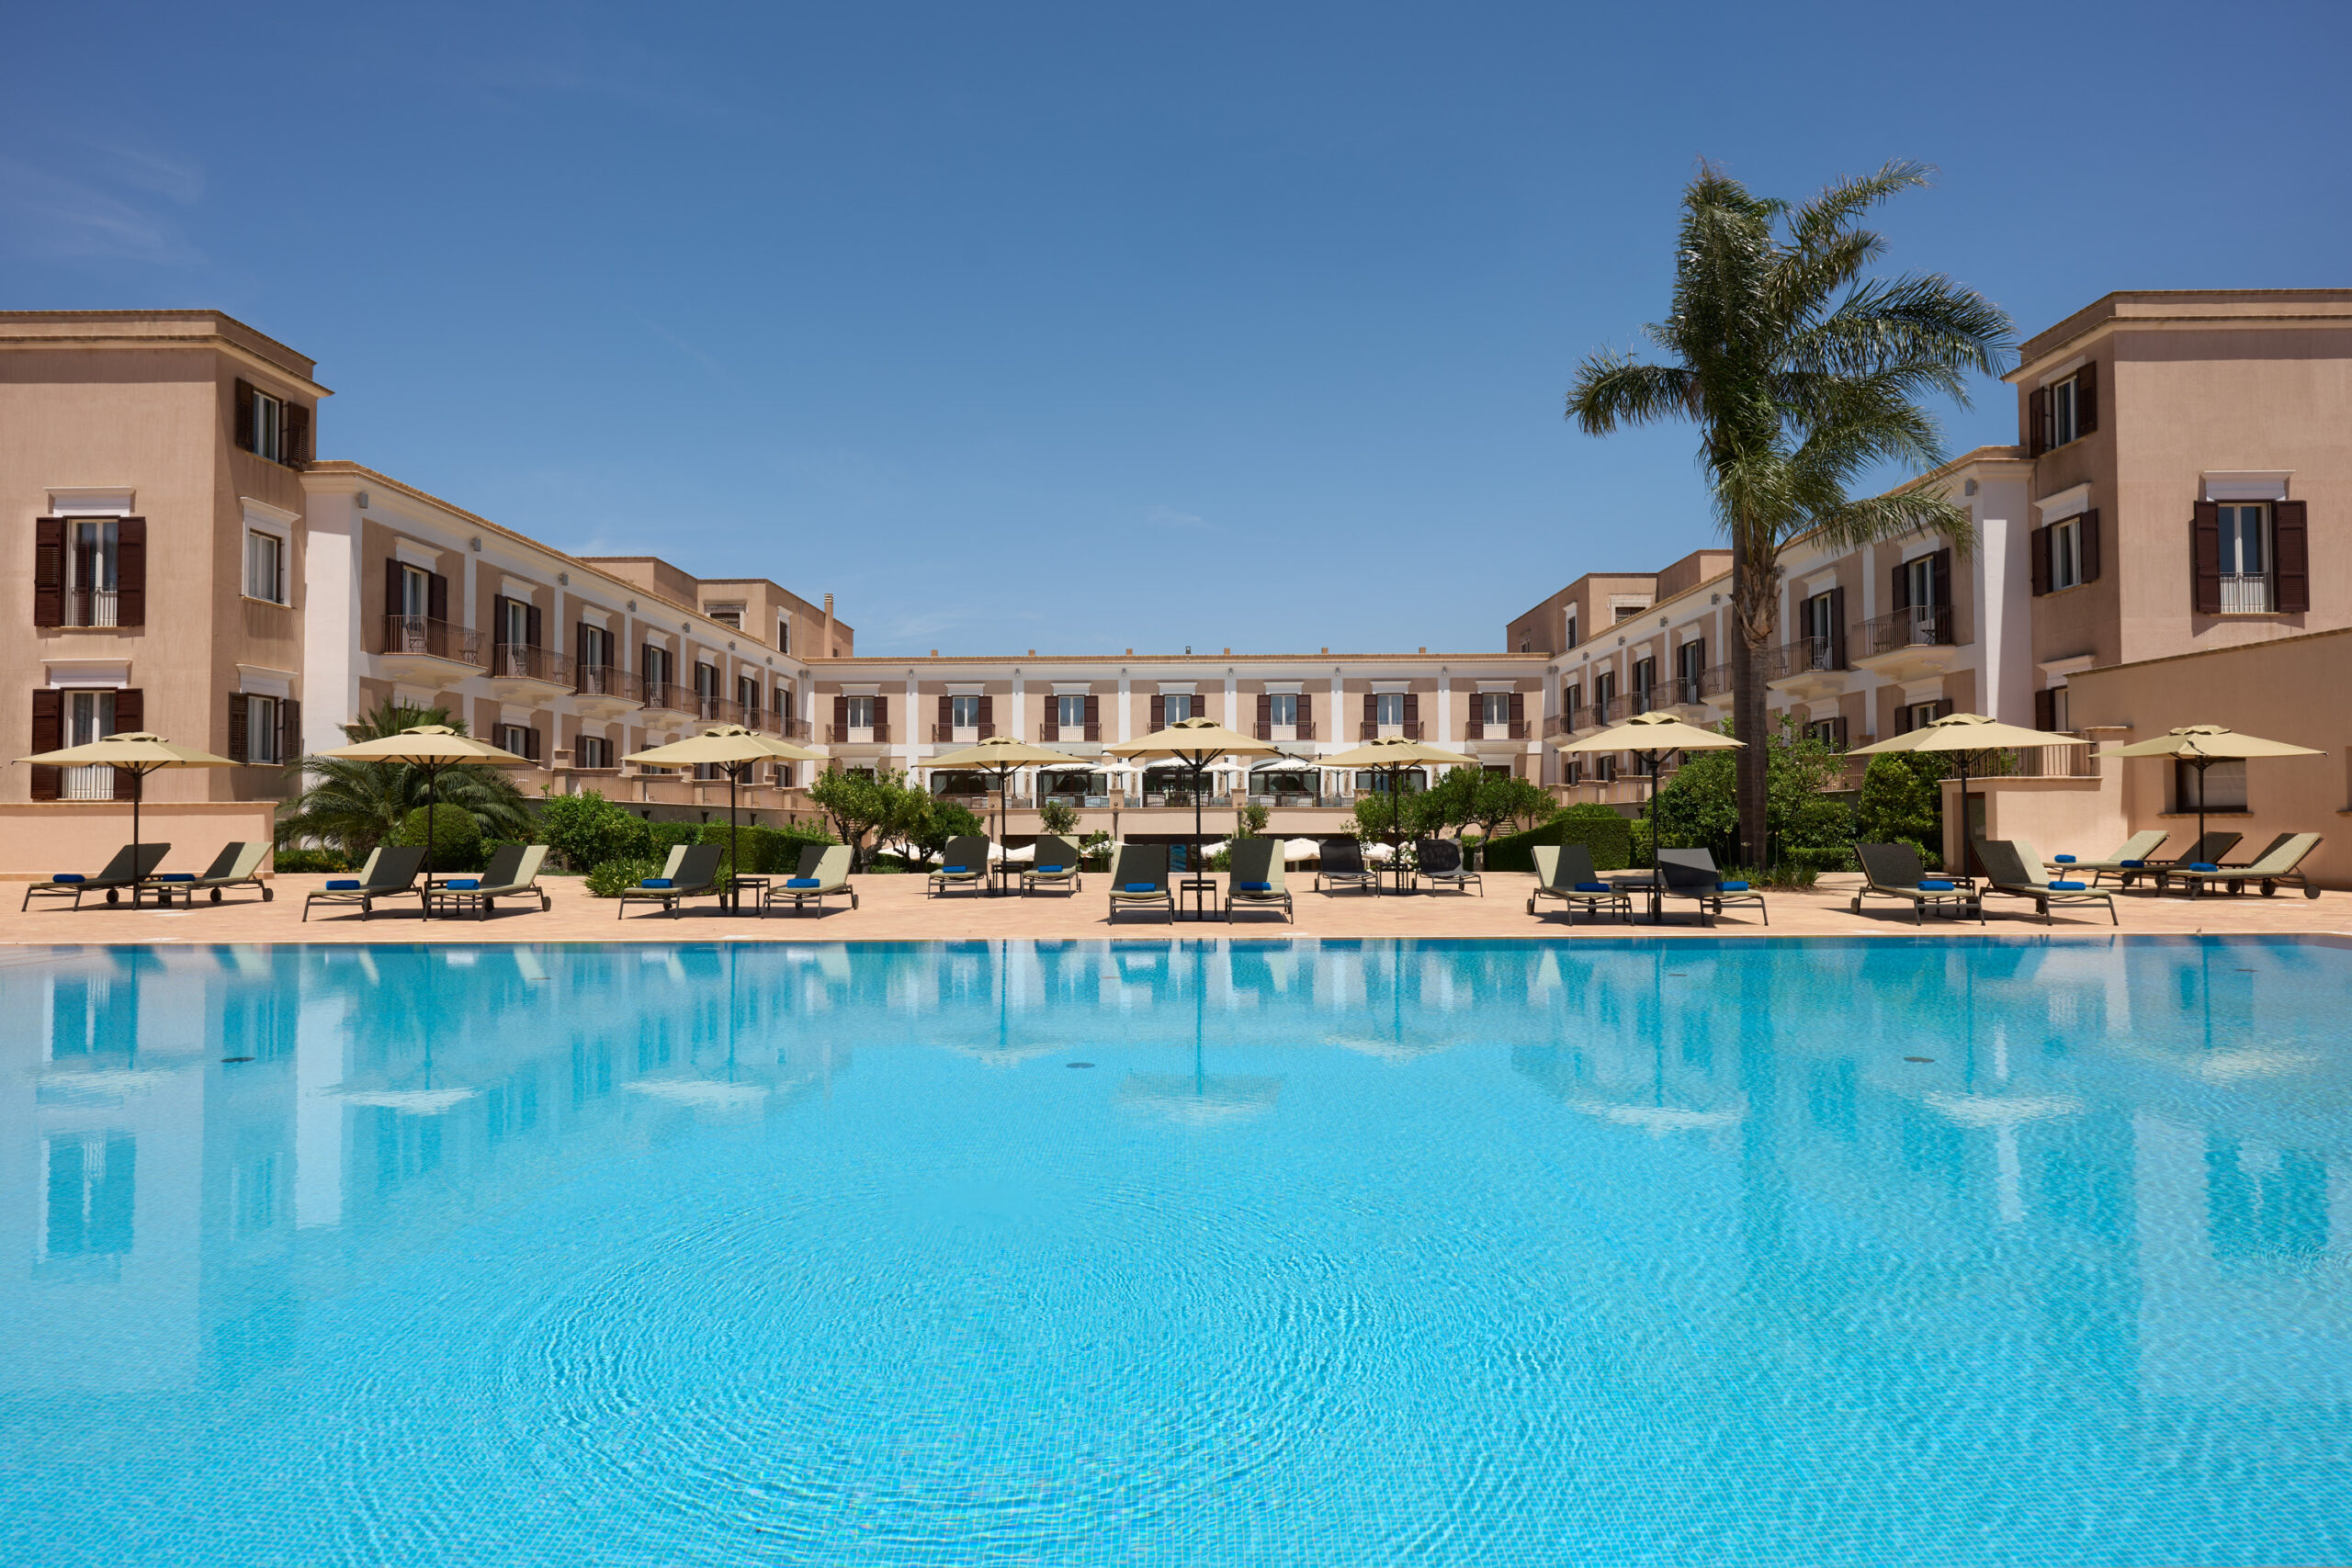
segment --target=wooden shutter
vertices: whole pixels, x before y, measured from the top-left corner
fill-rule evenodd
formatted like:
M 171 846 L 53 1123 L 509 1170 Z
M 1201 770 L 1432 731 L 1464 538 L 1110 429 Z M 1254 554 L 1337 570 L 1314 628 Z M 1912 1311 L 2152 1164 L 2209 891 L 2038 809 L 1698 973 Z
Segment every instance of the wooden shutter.
M 281 446 L 282 459 L 288 467 L 301 467 L 311 460 L 311 411 L 289 401 L 283 408 L 284 427 Z
M 446 623 L 448 619 L 447 590 L 448 585 L 447 577 L 437 572 L 429 575 L 427 607 L 428 617 L 432 620 Z
M 2080 514 L 2078 528 L 2081 559 L 2081 581 L 2086 583 L 2098 581 L 2101 572 L 2100 531 L 2099 513 L 2094 508 Z
M 2075 374 L 2076 435 L 2081 436 L 2094 433 L 2098 428 L 2097 362 L 2086 362 Z
M 1376 724 L 1378 716 L 1377 694 L 1368 691 L 1363 694 L 1363 720 L 1367 725 Z
M 1937 609 L 1949 610 L 1953 604 L 1951 571 L 1952 566 L 1952 552 L 1949 547 L 1937 550 L 1933 556 L 1932 575 L 1933 604 Z
M 1404 694 L 1403 713 L 1404 722 L 1408 724 L 1417 723 L 1419 717 L 1419 694 L 1409 691 Z
M 125 517 L 118 520 L 118 568 L 117 626 L 128 627 L 143 627 L 147 573 L 147 524 L 142 517 Z
M 2196 613 L 2211 615 L 2221 614 L 2219 518 L 2217 502 L 2202 502 L 2194 504 L 2192 525 L 2193 605 Z
M 1312 699 L 1310 694 L 1302 691 L 1297 699 L 1297 720 L 1300 725 L 1304 726 L 1312 724 Z
M 985 736 L 993 728 L 993 694 L 982 694 L 979 697 L 978 707 L 978 722 Z
M 2032 596 L 2043 596 L 2051 592 L 2052 570 L 2050 545 L 2050 527 L 2030 529 L 2028 537 L 2030 592 Z
M 1843 670 L 1848 668 L 1848 655 L 1846 607 L 1846 590 L 1840 585 L 1830 589 L 1829 639 L 1829 669 Z M 1700 663 L 1704 663 L 1702 641 Z
M 302 746 L 300 701 L 290 698 L 281 699 L 278 706 L 280 737 L 277 755 L 283 762 L 291 762 L 302 756 Z
M 952 695 L 943 694 L 937 698 L 937 724 L 944 730 L 949 728 L 952 723 L 953 702 Z
M 522 753 L 528 761 L 538 762 L 542 757 L 541 732 L 536 726 L 524 728 L 524 749 Z
M 65 521 L 61 517 L 47 516 L 36 520 L 36 552 L 33 575 L 34 588 L 33 623 L 37 626 L 59 626 L 64 623 L 63 581 Z
M 513 601 L 502 594 L 494 594 L 492 607 L 492 647 L 505 643 L 507 623 L 506 607 Z
M 2034 721 L 2036 728 L 2044 730 L 2051 730 L 2055 728 L 2056 689 L 2045 689 L 2034 692 L 2035 715 Z
M 833 701 L 832 739 L 838 740 L 845 738 L 848 727 L 848 700 L 846 695 L 837 695 Z
M 874 727 L 878 736 L 887 735 L 888 721 L 888 698 L 878 694 L 874 699 Z
M 250 383 L 238 378 L 233 385 L 233 444 L 239 448 L 250 452 L 256 451 L 256 435 L 254 421 L 255 389 Z
M 1939 718 L 1949 716 L 1955 711 L 1953 700 L 1948 696 L 1937 700 L 1935 717 Z
M 1083 719 L 1086 740 L 1094 741 L 1100 739 L 1100 696 L 1095 694 L 1088 694 L 1084 699 Z
M 1272 699 L 1270 694 L 1261 693 L 1256 696 L 1256 722 L 1261 726 L 1270 726 L 1272 722 Z
M 1909 608 L 1908 593 L 1909 581 L 1905 563 L 1898 561 L 1892 569 L 1892 587 L 1889 604 L 1892 609 L 1898 610 Z
M 124 689 L 115 693 L 114 712 L 114 733 L 127 733 L 143 730 L 143 693 L 137 689 Z M 117 770 L 114 776 L 114 798 L 119 801 L 132 800 L 135 782 L 130 772 Z
M 2025 442 L 2030 457 L 2038 457 L 2047 450 L 2045 437 L 2048 406 L 2047 389 L 2035 389 L 2030 393 L 2027 407 Z
M 1847 749 L 1849 742 L 1849 729 L 1847 717 L 1841 714 L 1833 718 L 1832 723 L 1833 744 L 1841 751 Z
M 63 742 L 63 693 L 53 689 L 36 689 L 32 694 L 30 750 L 37 754 L 62 749 Z M 37 765 L 31 768 L 30 798 L 37 801 L 58 800 L 62 792 L 62 769 L 53 766 Z
M 402 614 L 402 593 L 403 566 L 396 557 L 387 559 L 384 589 L 384 612 L 388 617 Z
M 2283 613 L 2307 613 L 2310 607 L 2307 518 L 2307 502 L 2301 501 L 2279 501 L 2273 505 L 2273 555 L 2278 610 Z
M 591 627 L 587 622 L 575 622 L 573 648 L 575 665 L 575 691 L 585 691 L 590 677 L 588 673 L 590 667 L 584 656 Z
M 251 739 L 249 731 L 249 704 L 243 693 L 232 692 L 229 696 L 229 714 L 227 755 L 232 761 L 243 764 L 249 761 L 251 754 Z
M 1155 693 L 1149 697 L 1148 732 L 1156 732 L 1165 728 L 1165 696 Z
M 535 604 L 526 604 L 525 607 L 525 634 L 526 645 L 535 649 L 542 647 L 543 626 L 543 614 L 541 608 Z
M 1522 725 L 1524 721 L 1524 695 L 1520 692 L 1515 690 L 1510 694 L 1508 717 L 1510 724 L 1515 727 Z

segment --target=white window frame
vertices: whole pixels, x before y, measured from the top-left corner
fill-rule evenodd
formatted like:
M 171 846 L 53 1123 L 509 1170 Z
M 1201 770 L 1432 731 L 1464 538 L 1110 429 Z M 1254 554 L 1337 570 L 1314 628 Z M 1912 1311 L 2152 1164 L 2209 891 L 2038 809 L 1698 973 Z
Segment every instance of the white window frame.
M 951 728 L 976 728 L 979 726 L 980 697 L 977 694 L 951 694 L 949 698 Z
M 2046 540 L 2049 550 L 2049 589 L 2052 592 L 2081 585 L 2083 577 L 2081 516 L 2076 514 L 2049 525 Z
M 1480 724 L 1487 726 L 1503 726 L 1509 723 L 1511 693 L 1483 691 L 1476 694 L 1478 702 Z
M 246 706 L 246 755 L 241 761 L 256 765 L 277 765 L 287 760 L 279 753 L 282 713 L 281 700 L 277 696 L 247 693 L 242 695 Z
M 874 724 L 875 696 L 853 694 L 845 697 L 845 716 L 848 728 L 852 729 L 871 729 Z
M 119 519 L 112 516 L 69 516 L 64 518 L 64 558 L 62 577 L 68 626 L 109 626 L 117 624 L 119 589 Z M 94 531 L 95 540 L 89 550 L 97 564 L 96 573 L 103 583 L 82 583 L 79 567 L 85 556 L 79 536 L 85 528 Z M 85 598 L 88 600 L 86 620 L 74 620 Z M 102 605 L 99 595 L 107 596 Z
M 2077 393 L 2077 371 L 2045 387 L 2044 450 L 2053 450 L 2080 438 Z
M 1056 695 L 1057 723 L 1061 728 L 1082 728 L 1084 723 L 1086 694 L 1064 693 Z
M 255 388 L 253 392 L 254 455 L 273 462 L 282 462 L 285 401 Z
M 1374 699 L 1375 724 L 1385 727 L 1402 725 L 1405 721 L 1405 692 L 1375 692 Z
M 497 745 L 517 756 L 526 755 L 527 741 L 526 738 L 530 727 L 526 725 L 501 722 L 497 727 Z
M 2233 501 L 2218 503 L 2217 513 L 2220 526 L 2222 614 L 2269 614 L 2277 604 L 2273 582 L 2275 571 L 2274 512 L 2268 502 Z M 2245 560 L 2243 523 L 2249 513 L 2255 520 L 2254 542 L 2258 570 L 2250 573 L 2241 570 Z
M 1162 700 L 1163 726 L 1172 725 L 1198 716 L 1200 699 L 1196 694 L 1189 693 L 1161 693 Z M 1173 711 L 1180 703 L 1185 711 L 1180 713 Z
M 1276 726 L 1295 727 L 1298 721 L 1299 693 L 1268 693 L 1269 723 Z
M 614 766 L 611 752 L 612 743 L 608 736 L 582 734 L 575 738 L 574 762 L 577 767 L 605 769 Z
M 262 528 L 248 523 L 244 528 L 243 597 L 283 606 L 290 603 L 289 536 L 276 530 Z M 254 551 L 256 539 L 266 540 L 275 550 L 275 570 L 265 592 L 254 581 Z

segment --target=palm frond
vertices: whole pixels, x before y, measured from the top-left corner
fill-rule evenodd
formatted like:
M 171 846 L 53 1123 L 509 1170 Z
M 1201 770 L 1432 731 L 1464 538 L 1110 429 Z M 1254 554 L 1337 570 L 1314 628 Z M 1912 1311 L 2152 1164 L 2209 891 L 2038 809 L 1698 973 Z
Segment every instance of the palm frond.
M 1688 369 L 1637 364 L 1628 356 L 1601 353 L 1589 356 L 1579 368 L 1567 400 L 1566 414 L 1588 434 L 1606 434 L 1624 424 L 1643 424 L 1676 416 L 1691 417 L 1698 412 L 1692 403 L 1696 379 Z

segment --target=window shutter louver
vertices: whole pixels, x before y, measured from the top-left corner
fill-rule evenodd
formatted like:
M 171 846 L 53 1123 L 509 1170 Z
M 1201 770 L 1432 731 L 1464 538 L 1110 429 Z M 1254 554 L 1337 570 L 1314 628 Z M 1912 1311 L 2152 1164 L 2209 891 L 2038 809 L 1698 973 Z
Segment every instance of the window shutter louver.
M 878 735 L 887 733 L 888 719 L 888 698 L 884 695 L 877 694 L 874 699 L 874 727 Z
M 1948 611 L 1953 604 L 1952 581 L 1951 576 L 1952 552 L 1948 547 L 1935 551 L 1931 569 L 1932 580 L 1933 607 Z
M 1095 694 L 1088 694 L 1084 700 L 1083 720 L 1085 728 L 1085 739 L 1091 741 L 1098 740 L 1100 737 L 1100 696 Z
M 2081 580 L 2085 584 L 2098 581 L 2101 572 L 2100 535 L 2100 519 L 2098 511 L 2092 509 L 2081 514 L 2078 528 L 2081 561 Z
M 300 704 L 297 699 L 282 699 L 278 708 L 280 731 L 278 751 L 279 761 L 291 763 L 303 754 L 300 720 Z
M 285 428 L 281 448 L 284 462 L 290 467 L 300 467 L 311 461 L 311 413 L 309 409 L 288 402 L 284 407 Z
M 1842 585 L 1830 589 L 1829 668 L 1839 671 L 1848 668 L 1846 603 L 1846 591 Z M 1702 642 L 1702 653 L 1699 662 L 1704 664 Z M 1703 669 L 1697 672 L 1703 674 Z
M 403 569 L 396 556 L 386 561 L 384 587 L 384 612 L 389 616 L 401 615 L 403 607 L 402 592 Z
M 1312 724 L 1312 698 L 1310 694 L 1302 692 L 1297 698 L 1297 717 L 1301 725 Z
M 1256 696 L 1256 705 L 1257 723 L 1261 726 L 1272 726 L 1272 698 L 1270 694 L 1261 693 Z
M 953 701 L 951 695 L 942 694 L 937 698 L 937 724 L 944 730 L 949 728 L 952 723 Z
M 1404 694 L 1403 713 L 1404 722 L 1408 724 L 1417 723 L 1419 717 L 1419 694 L 1409 691 Z
M 64 619 L 63 581 L 64 547 L 64 520 L 59 517 L 40 517 L 36 521 L 36 556 L 34 565 L 34 589 L 33 625 L 43 627 L 62 626 Z
M 1909 577 L 1905 563 L 1897 562 L 1892 569 L 1892 589 L 1890 602 L 1891 608 L 1898 610 L 1909 607 Z
M 2048 409 L 2048 394 L 2046 389 L 2035 389 L 2029 395 L 2026 422 L 2025 441 L 2030 457 L 2038 457 L 2047 450 L 2045 436 Z
M 492 645 L 504 645 L 507 640 L 508 616 L 508 605 L 514 602 L 503 594 L 493 594 L 492 624 L 493 631 Z
M 63 692 L 37 688 L 32 694 L 30 750 L 37 754 L 63 748 Z M 53 766 L 37 765 L 31 768 L 30 798 L 36 801 L 58 800 L 62 792 L 62 769 Z
M 1149 697 L 1148 732 L 1157 732 L 1166 727 L 1165 714 L 1166 705 L 1164 695 L 1155 694 Z
M 448 585 L 447 577 L 438 573 L 432 573 L 428 580 L 427 615 L 429 619 L 446 624 L 448 619 L 447 592 Z
M 115 693 L 114 710 L 114 733 L 130 733 L 143 730 L 143 693 L 137 689 L 125 689 Z M 134 778 L 130 773 L 117 769 L 114 777 L 114 798 L 120 803 L 133 799 Z
M 255 389 L 248 382 L 239 378 L 233 385 L 233 417 L 234 445 L 239 448 L 250 452 L 256 451 L 256 434 L 254 420 Z
M 1514 691 L 1510 694 L 1508 714 L 1509 722 L 1515 727 L 1522 725 L 1524 721 L 1524 695 L 1520 692 Z
M 2221 614 L 2219 505 L 2211 502 L 2194 503 L 2192 525 L 2193 605 L 2196 613 L 2211 615 Z
M 2273 551 L 2278 609 L 2282 613 L 2308 613 L 2310 605 L 2307 513 L 2307 502 L 2301 501 L 2279 501 L 2273 506 Z
M 848 698 L 844 695 L 837 695 L 833 700 L 833 739 L 837 740 L 845 739 L 848 727 Z
M 2028 536 L 2030 592 L 2032 596 L 2043 596 L 2050 592 L 2052 578 L 2050 544 L 2050 527 L 2031 529 Z
M 1938 718 L 1949 716 L 1955 711 L 1954 704 L 1952 699 L 1946 697 L 1938 699 L 1934 716 Z
M 528 604 L 525 609 L 525 634 L 526 645 L 535 649 L 542 647 L 543 626 L 543 615 L 541 608 L 535 604 Z
M 231 761 L 241 764 L 248 762 L 251 757 L 251 739 L 249 731 L 250 705 L 243 694 L 232 692 L 229 696 L 229 713 L 227 755 Z
M 2098 424 L 2096 362 L 2087 362 L 2075 374 L 2076 435 L 2081 436 L 2095 433 Z
M 574 629 L 573 653 L 575 661 L 575 690 L 584 692 L 591 678 L 588 672 L 590 666 L 586 656 L 589 625 L 583 621 L 575 623 Z
M 2055 689 L 2043 689 L 2034 692 L 2035 710 L 2034 727 L 2046 731 L 2055 728 Z
M 985 734 L 993 730 L 993 695 L 987 694 L 982 694 L 979 698 L 978 718 L 979 726 Z
M 143 627 L 147 576 L 147 521 L 140 517 L 124 517 L 117 524 L 117 626 L 128 627 Z
M 525 728 L 525 749 L 523 754 L 526 759 L 536 763 L 540 761 L 542 756 L 541 731 L 536 727 Z

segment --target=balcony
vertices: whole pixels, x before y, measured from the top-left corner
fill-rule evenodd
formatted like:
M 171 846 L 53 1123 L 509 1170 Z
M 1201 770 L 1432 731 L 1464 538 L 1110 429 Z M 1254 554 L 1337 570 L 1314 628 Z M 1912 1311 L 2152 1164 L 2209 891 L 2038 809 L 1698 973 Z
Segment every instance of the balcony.
M 997 732 L 993 725 L 943 725 L 934 723 L 931 727 L 931 739 L 933 744 L 945 745 L 971 745 L 993 738 Z
M 576 666 L 574 677 L 574 705 L 582 716 L 595 721 L 611 721 L 637 711 L 641 705 L 641 689 L 635 676 L 625 671 L 607 665 Z
M 886 745 L 890 744 L 890 731 L 888 724 L 876 724 L 865 726 L 828 724 L 823 731 L 827 744 L 842 746 Z
M 470 676 L 483 668 L 480 633 L 422 615 L 387 615 L 381 655 L 385 671 L 395 678 L 436 684 Z
M 112 590 L 68 590 L 62 596 L 63 626 L 69 627 L 110 628 L 119 626 L 119 593 Z
M 1422 721 L 1413 720 L 1397 723 L 1384 724 L 1375 722 L 1363 722 L 1360 724 L 1360 740 L 1368 741 L 1386 737 L 1396 737 L 1418 741 L 1424 738 L 1424 727 Z
M 2227 615 L 2269 614 L 2276 608 L 2268 576 L 2261 574 L 2224 574 L 2220 577 L 2219 613 Z
M 1716 709 L 1727 713 L 1734 700 L 1734 683 L 1732 665 L 1725 662 L 1712 667 L 1701 672 L 1697 678 L 1697 705 L 1707 710 L 1706 717 L 1714 717 Z
M 1945 674 L 1956 662 L 1955 621 L 1951 605 L 1911 606 L 1863 623 L 1855 629 L 1853 665 L 1897 683 Z
M 1036 741 L 1043 745 L 1082 744 L 1099 744 L 1101 740 L 1101 728 L 1099 723 L 1072 725 L 1049 721 L 1039 724 Z
M 1490 721 L 1472 720 L 1465 726 L 1464 743 L 1497 742 L 1523 742 L 1530 738 L 1531 727 L 1527 721 Z
M 1767 685 L 1801 702 L 1834 696 L 1845 689 L 1845 673 L 1839 660 L 1844 650 L 1838 646 L 1838 639 L 1826 634 L 1796 637 L 1765 652 L 1763 671 Z
M 751 728 L 756 725 L 757 710 L 747 710 L 738 701 L 696 692 L 692 697 L 694 717 L 703 726 L 738 726 Z
M 497 644 L 492 649 L 489 681 L 492 693 L 503 701 L 536 707 L 571 691 L 575 684 L 571 658 L 540 648 L 519 644 Z
M 1254 726 L 1254 739 L 1265 742 L 1296 741 L 1312 741 L 1316 739 L 1315 726 L 1312 721 L 1301 721 L 1289 724 L 1280 724 L 1269 722 L 1259 723 Z
M 644 721 L 652 725 L 690 722 L 700 714 L 700 699 L 689 689 L 669 682 L 645 681 L 642 684 Z
M 805 744 L 811 741 L 811 725 L 808 720 L 782 717 L 771 710 L 765 716 L 762 728 L 785 739 Z

